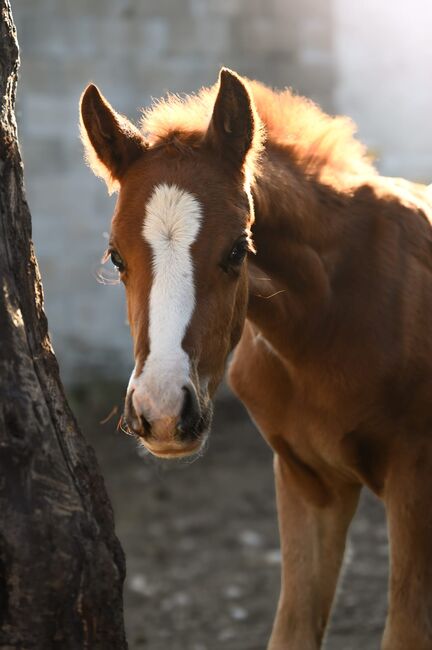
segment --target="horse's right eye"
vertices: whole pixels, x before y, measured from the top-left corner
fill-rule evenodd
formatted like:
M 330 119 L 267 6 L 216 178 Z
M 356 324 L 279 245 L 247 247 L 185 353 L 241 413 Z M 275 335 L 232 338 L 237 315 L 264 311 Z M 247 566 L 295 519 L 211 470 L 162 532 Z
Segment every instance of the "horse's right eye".
M 125 268 L 124 263 L 121 257 L 117 251 L 113 250 L 110 251 L 110 256 L 112 264 L 117 268 L 119 272 L 123 272 Z

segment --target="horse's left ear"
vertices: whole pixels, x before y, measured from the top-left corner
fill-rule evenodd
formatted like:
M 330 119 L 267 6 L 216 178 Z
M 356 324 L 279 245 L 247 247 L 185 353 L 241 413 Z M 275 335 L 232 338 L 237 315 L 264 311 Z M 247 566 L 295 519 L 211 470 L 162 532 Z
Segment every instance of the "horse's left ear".
M 128 120 L 114 110 L 95 85 L 90 84 L 82 95 L 80 103 L 80 116 L 81 136 L 84 146 L 87 160 L 94 173 L 105 180 L 110 192 L 118 188 L 118 184 L 124 173 L 131 163 L 138 158 L 145 149 L 144 138 L 136 127 Z
M 220 73 L 218 94 L 214 105 L 212 117 L 206 134 L 205 139 L 223 157 L 231 161 L 237 168 L 241 168 L 245 162 L 246 156 L 253 144 L 256 125 L 252 100 L 244 83 L 236 73 L 226 68 L 222 68 Z

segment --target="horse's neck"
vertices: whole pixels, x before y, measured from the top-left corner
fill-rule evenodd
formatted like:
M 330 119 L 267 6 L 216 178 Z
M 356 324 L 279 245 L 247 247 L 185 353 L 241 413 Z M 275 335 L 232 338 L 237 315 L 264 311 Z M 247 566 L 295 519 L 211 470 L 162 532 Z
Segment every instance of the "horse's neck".
M 342 193 L 307 177 L 282 151 L 269 152 L 263 163 L 262 173 L 252 189 L 255 208 L 254 241 L 257 252 L 249 267 L 249 304 L 248 317 L 272 343 L 279 347 L 275 338 L 282 337 L 284 346 L 299 345 L 311 326 L 315 327 L 327 308 L 330 295 L 329 277 L 324 261 L 326 250 L 333 245 L 341 230 L 343 211 L 345 200 Z

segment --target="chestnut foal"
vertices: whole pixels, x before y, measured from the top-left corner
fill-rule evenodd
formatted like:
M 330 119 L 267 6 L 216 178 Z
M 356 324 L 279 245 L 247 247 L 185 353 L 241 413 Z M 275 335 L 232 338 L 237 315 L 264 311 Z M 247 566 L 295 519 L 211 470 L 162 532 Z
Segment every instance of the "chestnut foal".
M 273 449 L 283 564 L 280 601 L 269 645 L 270 650 L 317 650 L 322 642 L 340 569 L 348 526 L 356 509 L 361 485 L 368 485 L 386 504 L 391 546 L 389 611 L 382 646 L 386 650 L 432 650 L 432 202 L 425 187 L 405 181 L 380 177 L 353 136 L 353 125 L 345 118 L 330 118 L 308 101 L 287 91 L 277 93 L 223 68 L 216 86 L 184 99 L 171 95 L 145 112 L 141 131 L 115 112 L 93 84 L 86 89 L 81 101 L 82 135 L 90 165 L 118 195 L 108 251 L 126 288 L 129 320 L 134 344 L 135 366 L 127 392 L 125 414 L 128 425 L 150 452 L 161 457 L 176 457 L 199 452 L 209 432 L 212 398 L 222 377 L 228 354 L 236 347 L 229 374 L 230 383 Z

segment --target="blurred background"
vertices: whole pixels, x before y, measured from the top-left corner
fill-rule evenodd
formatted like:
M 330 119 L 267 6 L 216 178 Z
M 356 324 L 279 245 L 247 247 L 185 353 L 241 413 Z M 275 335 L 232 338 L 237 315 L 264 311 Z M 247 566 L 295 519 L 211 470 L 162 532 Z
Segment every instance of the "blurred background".
M 90 80 L 97 84 L 117 110 L 138 121 L 141 107 L 167 91 L 190 92 L 215 82 L 221 64 L 277 87 L 291 86 L 296 92 L 312 97 L 328 112 L 349 114 L 358 124 L 359 136 L 376 156 L 381 173 L 432 182 L 432 38 L 432 6 L 429 0 L 383 2 L 348 0 L 12 0 L 22 58 L 17 111 L 28 198 L 33 217 L 34 240 L 42 275 L 51 334 L 64 381 L 83 428 L 97 451 L 116 512 L 117 530 L 129 560 L 125 597 L 130 648 L 158 650 L 262 650 L 268 636 L 278 593 L 280 563 L 270 454 L 241 407 L 222 389 L 210 447 L 205 457 L 193 464 L 161 465 L 139 456 L 134 443 L 116 430 L 125 384 L 133 365 L 121 286 L 101 286 L 96 280 L 115 200 L 84 165 L 77 127 L 79 94 Z M 352 528 L 346 569 L 326 647 L 339 650 L 378 648 L 386 604 L 387 546 L 381 505 L 366 493 Z

